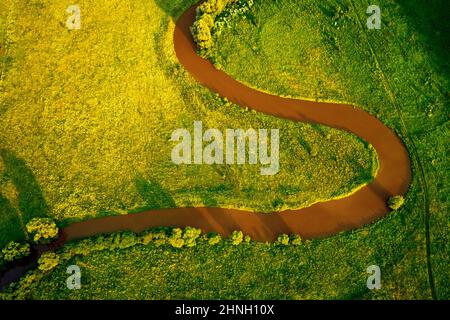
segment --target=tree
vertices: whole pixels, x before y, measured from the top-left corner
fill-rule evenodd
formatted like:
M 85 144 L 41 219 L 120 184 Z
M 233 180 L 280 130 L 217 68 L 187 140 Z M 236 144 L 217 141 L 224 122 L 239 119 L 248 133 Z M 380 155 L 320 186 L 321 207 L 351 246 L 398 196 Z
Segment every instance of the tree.
M 12 241 L 7 244 L 1 251 L 3 258 L 4 261 L 9 262 L 23 258 L 29 255 L 30 253 L 30 245 L 27 243 L 20 243 Z
M 215 245 L 219 243 L 221 240 L 222 239 L 220 235 L 218 234 L 214 233 L 210 235 L 208 239 L 208 243 L 211 245 Z
M 169 238 L 169 244 L 175 248 L 182 248 L 184 246 L 185 242 L 183 239 L 179 238 Z
M 196 239 L 200 236 L 201 232 L 201 230 L 196 228 L 190 227 L 186 227 L 184 230 L 183 237 L 185 244 L 188 247 L 192 247 L 196 245 Z
M 298 235 L 293 235 L 292 237 L 291 244 L 294 245 L 300 245 L 302 242 L 302 240 L 300 236 Z
M 233 232 L 230 237 L 230 240 L 233 245 L 238 245 L 243 242 L 244 236 L 242 232 L 243 231 L 233 231 Z
M 277 239 L 277 243 L 281 244 L 282 245 L 287 245 L 285 246 L 289 245 L 289 240 L 290 242 L 289 236 L 286 234 L 280 234 Z
M 182 237 L 182 230 L 179 228 L 175 228 L 172 230 L 172 234 L 170 237 L 168 241 L 170 245 L 171 245 L 175 248 L 180 248 L 184 246 L 185 242 L 185 241 Z
M 51 270 L 56 267 L 59 263 L 59 256 L 52 252 L 47 252 L 43 254 L 42 255 L 38 261 L 38 265 L 39 270 L 46 272 Z
M 390 197 L 388 201 L 388 205 L 391 209 L 396 210 L 397 210 L 403 206 L 404 202 L 404 197 L 400 195 L 398 195 L 396 196 Z
M 227 6 L 238 3 L 238 0 L 207 0 L 197 7 L 196 12 L 196 19 L 193 25 L 190 29 L 196 44 L 203 54 L 207 54 L 210 49 L 214 46 L 213 36 L 217 17 L 222 14 Z M 243 6 L 244 11 L 252 5 L 254 1 L 241 1 L 240 6 Z M 231 12 L 240 12 L 238 8 L 230 8 Z M 223 25 L 222 23 L 217 25 Z
M 191 29 L 194 40 L 198 46 L 202 50 L 209 49 L 213 44 L 211 32 L 212 24 L 213 26 L 214 21 L 211 15 L 206 14 L 196 21 Z
M 159 230 L 161 231 L 154 232 L 153 235 L 152 239 L 155 245 L 159 247 L 159 246 L 164 245 L 168 242 L 168 237 L 165 231 L 163 230 Z
M 31 235 L 34 242 L 37 243 L 41 243 L 45 244 L 50 242 L 57 237 L 59 230 L 55 222 L 48 218 L 33 218 L 26 226 L 27 232 Z

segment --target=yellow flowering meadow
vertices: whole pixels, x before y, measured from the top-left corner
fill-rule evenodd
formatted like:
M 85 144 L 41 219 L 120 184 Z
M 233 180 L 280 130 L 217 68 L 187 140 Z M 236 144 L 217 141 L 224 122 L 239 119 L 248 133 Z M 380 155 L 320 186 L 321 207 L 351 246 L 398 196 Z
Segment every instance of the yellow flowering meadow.
M 176 17 L 195 1 L 155 1 L 83 0 L 77 1 L 81 14 L 81 30 L 69 30 L 66 25 L 69 14 L 65 11 L 72 1 L 56 0 L 7 1 L 1 3 L 0 23 L 2 74 L 0 86 L 0 148 L 2 157 L 0 188 L 5 204 L 9 203 L 10 183 L 16 184 L 21 202 L 18 210 L 27 211 L 26 194 L 31 192 L 42 206 L 33 206 L 63 223 L 103 214 L 122 214 L 146 208 L 177 206 L 213 206 L 246 208 L 265 211 L 298 207 L 345 194 L 369 180 L 377 167 L 375 151 L 354 136 L 334 129 L 290 122 L 248 111 L 224 101 L 195 82 L 178 63 L 173 50 L 172 35 Z M 175 166 L 170 157 L 173 144 L 169 142 L 172 131 L 181 127 L 191 128 L 194 120 L 201 120 L 205 126 L 212 128 L 279 128 L 281 136 L 280 149 L 280 172 L 275 176 L 260 176 L 258 166 L 227 166 L 223 165 Z

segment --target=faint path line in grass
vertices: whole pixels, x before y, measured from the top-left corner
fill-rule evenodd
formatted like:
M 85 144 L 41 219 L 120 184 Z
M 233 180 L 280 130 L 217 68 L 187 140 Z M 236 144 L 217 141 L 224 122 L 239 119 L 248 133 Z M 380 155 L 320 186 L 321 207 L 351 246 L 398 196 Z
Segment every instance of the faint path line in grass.
M 427 269 L 428 273 L 428 278 L 430 286 L 431 295 L 434 300 L 437 300 L 435 288 L 434 278 L 432 270 L 430 240 L 430 228 L 429 199 L 428 188 L 426 182 L 425 175 L 418 152 L 413 139 L 409 133 L 403 117 L 402 111 L 399 105 L 395 94 L 380 64 L 377 56 L 369 39 L 367 32 L 358 15 L 353 0 L 349 0 L 354 14 L 360 26 L 365 39 L 375 62 L 376 67 L 378 70 L 385 90 L 388 94 L 400 121 L 402 132 L 410 144 L 413 152 L 413 157 L 418 169 L 419 175 L 419 180 L 422 186 L 423 191 L 423 204 L 425 228 L 426 244 Z

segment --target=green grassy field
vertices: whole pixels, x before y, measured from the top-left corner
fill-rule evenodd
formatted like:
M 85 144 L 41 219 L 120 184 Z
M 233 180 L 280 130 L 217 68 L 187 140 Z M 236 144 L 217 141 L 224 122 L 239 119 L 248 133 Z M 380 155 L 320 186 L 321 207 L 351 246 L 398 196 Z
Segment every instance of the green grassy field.
M 2 66 L 0 101 L 0 143 L 2 168 L 0 183 L 5 221 L 1 223 L 0 245 L 23 236 L 20 227 L 36 215 L 53 217 L 62 225 L 75 221 L 104 215 L 121 214 L 152 208 L 197 206 L 231 207 L 265 211 L 304 207 L 315 202 L 345 195 L 371 180 L 377 168 L 376 154 L 368 144 L 353 135 L 333 129 L 291 122 L 244 110 L 221 99 L 196 83 L 182 68 L 174 55 L 172 38 L 175 18 L 194 1 L 136 1 L 132 3 L 117 0 L 112 13 L 110 1 L 78 1 L 82 14 L 82 29 L 69 31 L 65 26 L 67 1 L 33 1 L 29 3 L 8 0 L 2 2 L 1 36 Z M 222 129 L 229 128 L 280 128 L 280 171 L 277 175 L 261 177 L 258 165 L 175 166 L 171 161 L 171 149 L 176 145 L 168 142 L 174 129 L 185 127 L 192 131 L 194 120 L 202 120 L 205 127 Z
M 381 1 L 383 29 L 370 32 L 364 28 L 368 3 L 364 1 L 324 1 L 319 4 L 311 0 L 297 2 L 285 0 L 269 1 L 256 1 L 250 16 L 238 19 L 215 39 L 214 62 L 234 77 L 256 88 L 282 95 L 353 103 L 377 116 L 403 138 L 410 152 L 413 165 L 413 182 L 402 209 L 364 228 L 296 246 L 283 247 L 275 244 L 254 243 L 232 246 L 226 242 L 214 247 L 201 243 L 192 248 L 177 249 L 152 243 L 125 249 L 100 251 L 66 260 L 50 273 L 35 281 L 23 291 L 25 297 L 38 299 L 137 298 L 241 298 L 276 299 L 280 298 L 377 299 L 430 299 L 432 295 L 427 258 L 429 253 L 436 296 L 440 299 L 449 299 L 448 254 L 449 250 L 448 231 L 448 141 L 449 67 L 445 52 L 449 49 L 447 20 L 439 5 L 446 5 L 443 1 L 432 2 Z M 162 112 L 168 105 L 151 105 L 145 112 L 155 111 L 153 117 L 181 117 L 186 123 L 208 113 L 208 126 L 216 126 L 220 119 L 228 126 L 258 124 L 288 126 L 292 139 L 299 139 L 327 129 L 280 121 L 256 114 L 247 115 L 234 106 L 227 106 L 186 77 L 174 59 L 170 46 L 169 15 L 176 16 L 188 7 L 188 3 L 180 1 L 164 7 L 165 13 L 154 6 L 149 23 L 160 36 L 153 44 L 167 54 L 162 61 L 164 78 L 182 98 L 183 104 L 173 103 L 174 113 Z M 149 173 L 156 174 L 158 183 L 179 206 L 186 199 L 195 205 L 207 199 L 203 194 L 214 195 L 214 202 L 222 206 L 231 204 L 213 193 L 208 193 L 199 178 L 201 172 L 183 172 L 184 181 L 174 182 L 177 178 L 166 173 L 174 168 L 147 162 Z M 269 205 L 273 199 L 260 190 L 272 185 L 249 173 L 245 179 L 257 197 L 241 197 L 234 191 L 233 205 L 254 206 L 258 203 Z M 363 143 L 354 137 L 332 131 L 342 142 L 323 145 L 325 139 L 313 138 L 320 152 L 342 152 L 353 156 L 357 150 L 366 150 Z M 83 268 L 82 290 L 66 290 L 66 267 L 74 263 Z M 374 263 L 382 269 L 382 289 L 370 291 L 366 287 L 366 268 Z M 62 220 L 77 216 L 69 211 L 55 210 L 51 205 L 57 202 L 45 183 L 40 183 L 51 213 Z M 25 149 L 16 147 L 15 152 L 29 161 L 39 181 L 46 181 L 45 166 L 39 170 Z M 229 168 L 227 180 L 235 183 L 240 176 L 237 168 Z M 69 170 L 74 179 L 92 179 L 93 185 L 102 185 L 90 175 L 78 176 Z M 111 169 L 106 165 L 102 177 L 96 177 L 104 184 Z M 219 184 L 202 170 L 201 175 L 214 186 Z M 122 161 L 114 158 L 118 170 L 128 169 Z M 351 184 L 347 173 L 338 190 Z M 159 157 L 166 146 L 161 143 L 153 157 Z M 81 215 L 96 207 L 86 201 L 86 208 Z M 369 163 L 371 155 L 366 151 L 364 160 Z M 349 145 L 353 149 L 340 151 L 343 145 Z M 129 157 L 127 166 L 139 160 Z M 296 157 L 292 165 L 303 166 Z M 61 166 L 59 174 L 65 174 L 67 168 Z M 286 172 L 286 180 L 292 183 L 290 173 Z M 84 202 L 73 200 L 75 208 Z M 137 22 L 138 18 L 127 20 L 127 24 Z M 92 189 L 92 196 L 97 197 L 97 189 Z M 14 150 L 10 137 L 8 148 Z M 285 201 L 289 197 L 277 193 Z M 122 141 L 126 130 L 120 132 Z M 80 180 L 79 188 L 87 182 Z M 183 190 L 177 183 L 185 183 Z M 197 184 L 199 188 L 187 188 Z M 125 96 L 128 90 L 120 91 Z
M 105 245 L 100 245 L 96 238 L 71 244 L 59 251 L 60 264 L 49 273 L 35 270 L 30 273 L 18 284 L 0 294 L 0 299 L 283 299 L 397 299 L 428 298 L 429 290 L 420 261 L 411 265 L 392 244 L 400 238 L 395 235 L 405 228 L 398 216 L 391 215 L 385 220 L 365 229 L 319 241 L 305 242 L 298 246 L 290 245 L 286 246 L 275 243 L 242 243 L 236 246 L 225 240 L 213 246 L 198 238 L 196 246 L 178 249 L 154 240 L 147 244 L 132 245 L 129 239 L 122 240 L 114 235 L 110 236 Z M 370 291 L 366 285 L 367 276 L 366 269 L 371 264 L 378 264 L 382 270 L 382 286 L 380 290 Z M 71 264 L 81 267 L 81 288 L 77 290 L 67 289 L 66 282 L 68 275 L 66 271 Z
M 365 9 L 372 3 L 360 0 L 350 1 L 308 1 L 294 2 L 285 0 L 269 1 L 256 0 L 253 9 L 246 17 L 239 18 L 215 37 L 215 45 L 210 58 L 219 67 L 237 79 L 261 90 L 292 97 L 313 97 L 319 100 L 349 102 L 375 115 L 399 134 L 405 142 L 412 158 L 414 175 L 413 187 L 408 197 L 414 199 L 401 211 L 410 218 L 415 227 L 416 240 L 401 245 L 410 247 L 412 256 L 421 256 L 427 244 L 424 238 L 427 229 L 424 220 L 429 220 L 430 245 L 429 252 L 437 283 L 448 298 L 447 285 L 449 281 L 447 268 L 450 249 L 448 240 L 449 182 L 448 174 L 450 167 L 448 159 L 449 134 L 448 108 L 450 101 L 450 67 L 448 56 L 450 51 L 449 26 L 442 10 L 448 5 L 443 1 L 379 1 L 382 14 L 382 28 L 378 30 L 367 30 Z

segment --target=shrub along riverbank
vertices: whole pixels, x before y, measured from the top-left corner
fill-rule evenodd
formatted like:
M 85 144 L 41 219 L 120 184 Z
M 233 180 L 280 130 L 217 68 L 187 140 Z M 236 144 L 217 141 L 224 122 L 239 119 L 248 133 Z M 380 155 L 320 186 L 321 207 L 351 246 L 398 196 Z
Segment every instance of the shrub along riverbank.
M 104 236 L 103 235 L 70 243 L 55 252 L 47 252 L 40 257 L 37 268 L 30 272 L 19 281 L 0 294 L 0 299 L 93 299 L 97 298 L 108 299 L 132 298 L 141 299 L 157 299 L 181 296 L 187 293 L 182 291 L 170 293 L 171 288 L 153 288 L 156 275 L 156 279 L 165 275 L 163 258 L 169 254 L 175 255 L 185 255 L 192 256 L 193 251 L 204 250 L 205 257 L 193 260 L 185 267 L 192 268 L 201 268 L 205 261 L 214 258 L 209 254 L 219 255 L 224 251 L 233 252 L 246 251 L 250 248 L 261 244 L 252 243 L 250 237 L 239 231 L 234 231 L 228 239 L 224 239 L 216 233 L 201 234 L 201 230 L 188 227 L 183 230 L 178 228 L 158 228 L 138 234 L 127 232 L 116 233 Z M 69 289 L 66 285 L 68 274 L 64 271 L 71 265 L 77 265 L 81 270 L 82 287 L 81 291 Z M 263 245 L 271 249 L 291 246 L 299 246 L 303 245 L 300 237 L 296 235 L 291 236 L 282 234 L 276 243 Z M 116 259 L 123 259 L 123 269 L 119 272 L 112 262 Z M 102 282 L 112 278 L 118 287 L 114 288 L 114 292 L 110 292 L 110 285 Z M 102 258 L 105 264 L 101 266 L 91 267 L 95 263 Z M 148 267 L 140 268 L 146 262 L 154 275 L 147 274 Z M 164 292 L 164 296 L 154 295 L 155 289 Z M 180 277 L 183 273 L 190 278 L 189 272 L 179 269 Z M 142 289 L 134 292 L 139 281 Z M 134 256 L 131 260 L 125 257 L 131 252 Z M 104 269 L 96 276 L 96 268 Z M 53 283 L 50 287 L 43 289 L 46 283 Z M 232 257 L 224 257 L 224 262 Z M 153 289 L 142 291 L 144 287 Z M 192 290 L 199 290 L 193 285 Z M 173 265 L 167 271 L 171 269 L 177 266 Z M 202 249 L 193 249 L 198 246 Z M 208 282 L 213 279 L 204 279 Z M 131 286 L 124 291 L 126 286 Z

